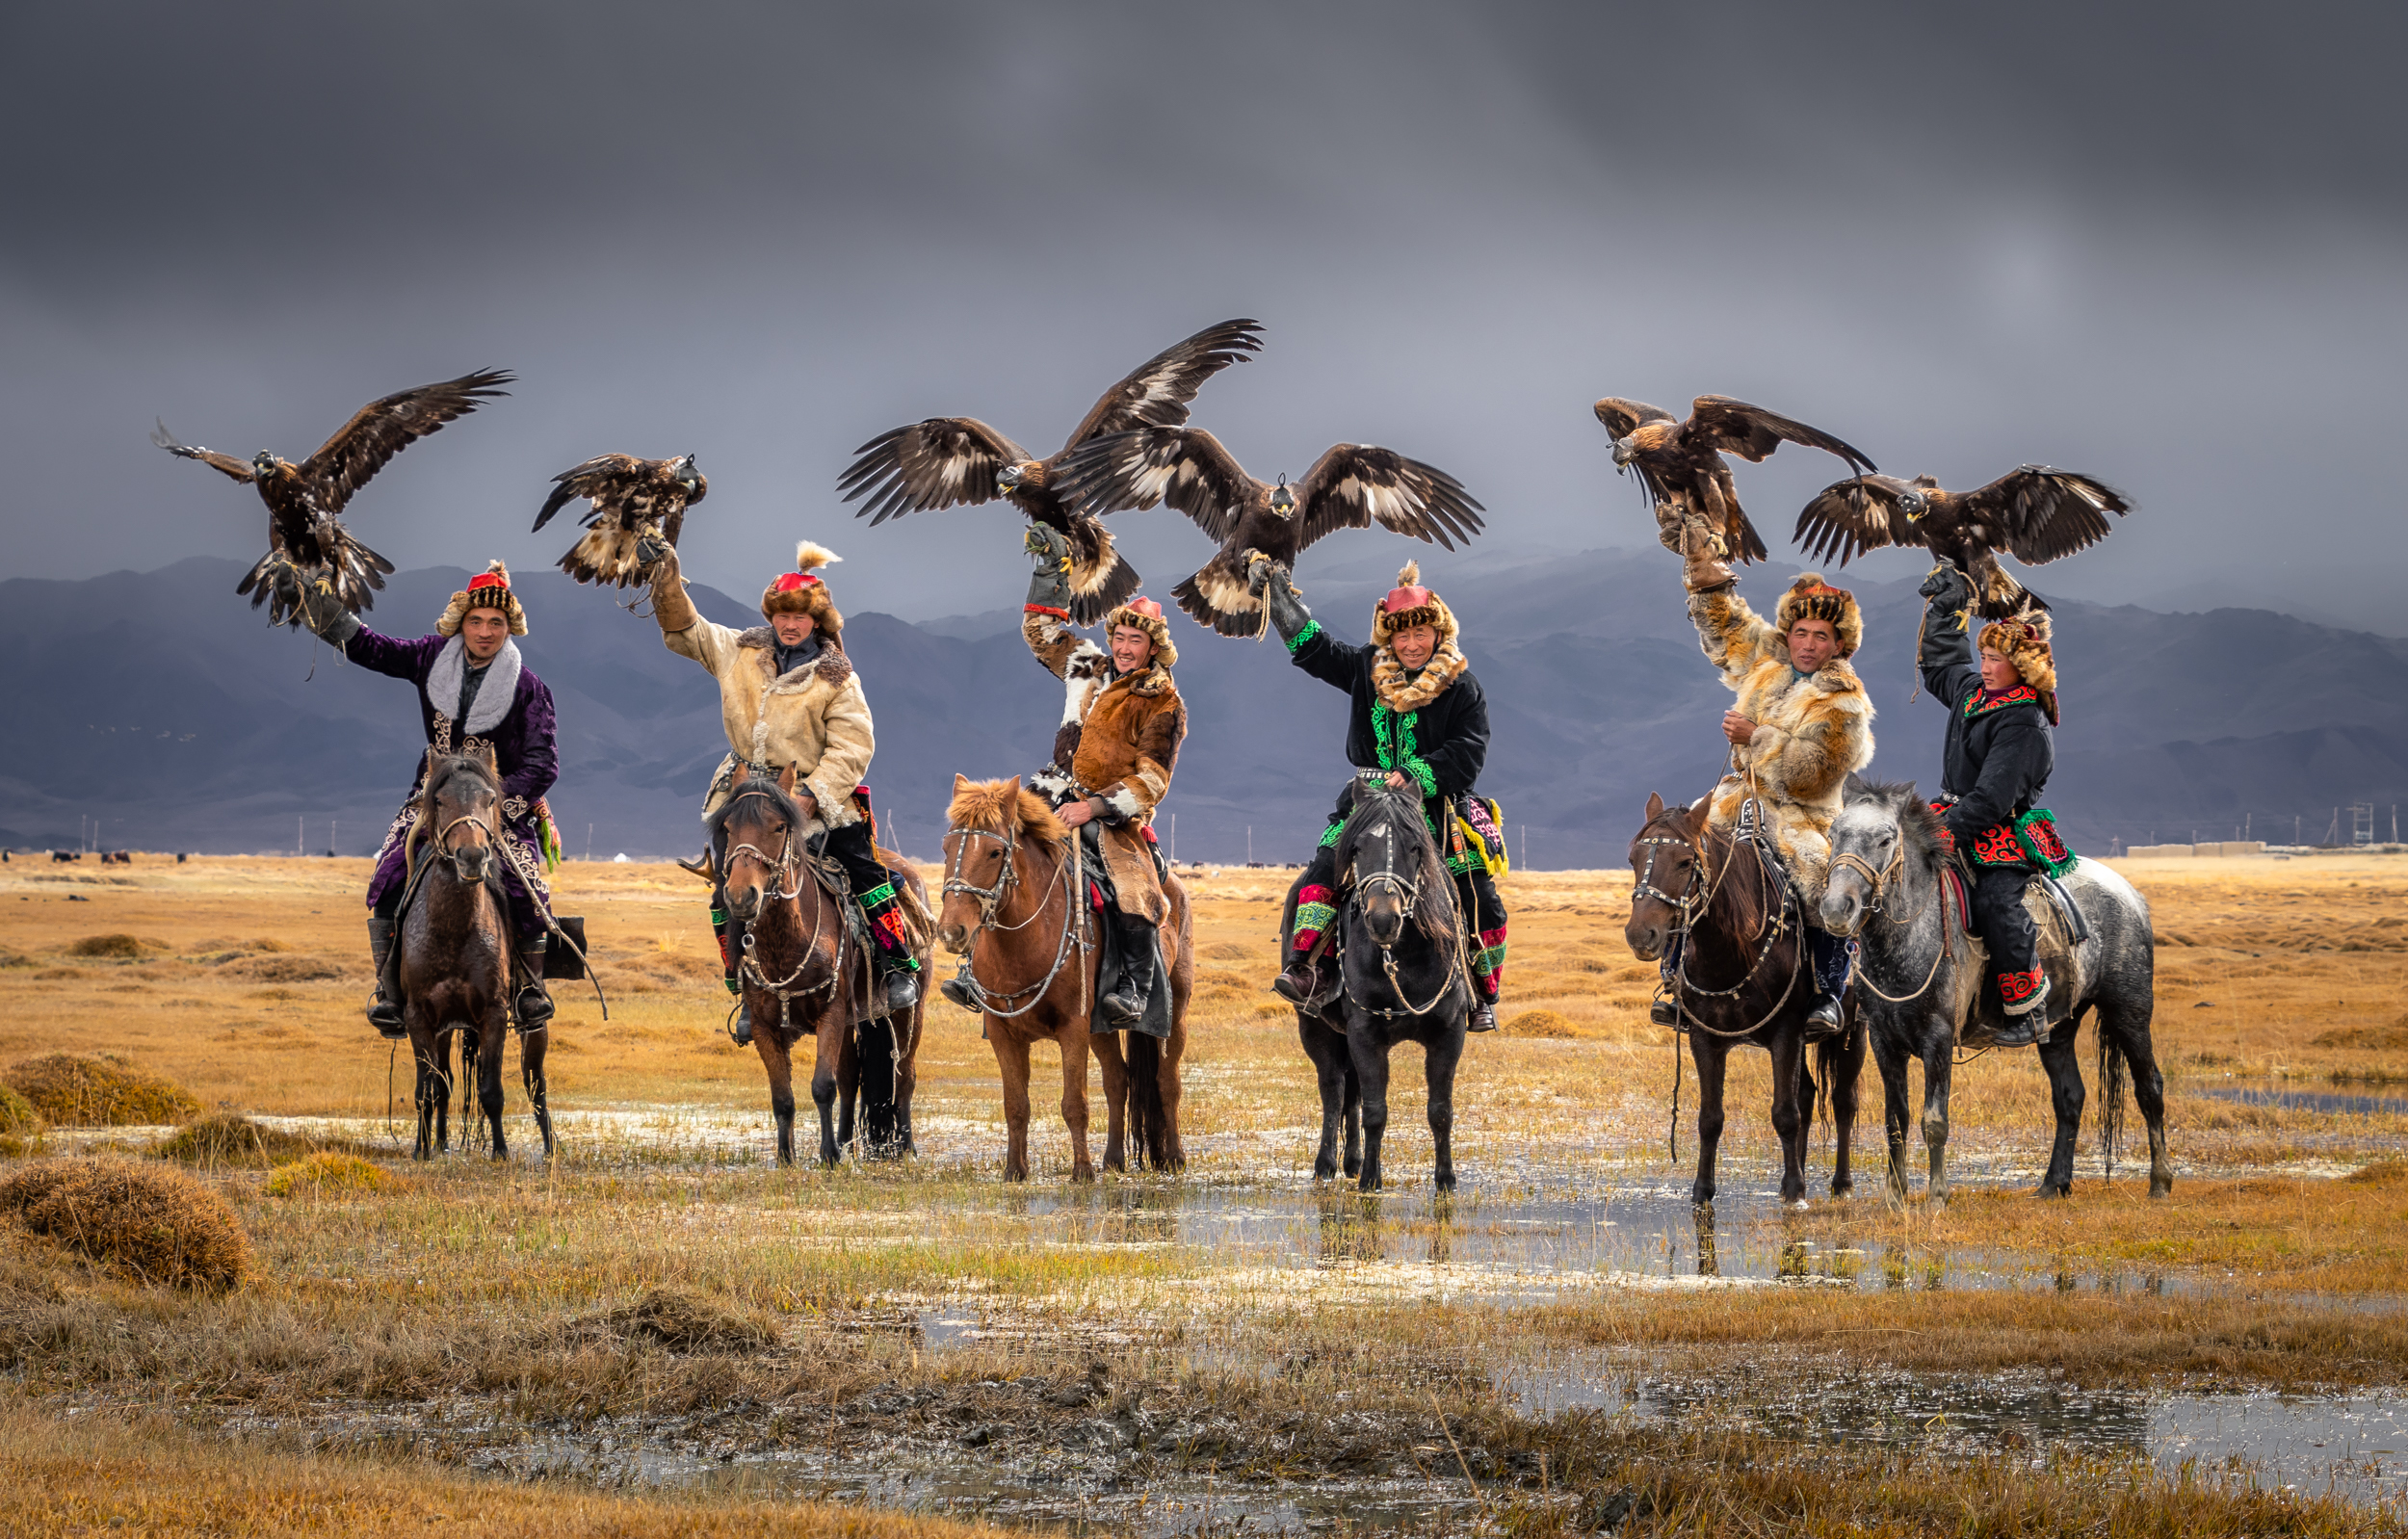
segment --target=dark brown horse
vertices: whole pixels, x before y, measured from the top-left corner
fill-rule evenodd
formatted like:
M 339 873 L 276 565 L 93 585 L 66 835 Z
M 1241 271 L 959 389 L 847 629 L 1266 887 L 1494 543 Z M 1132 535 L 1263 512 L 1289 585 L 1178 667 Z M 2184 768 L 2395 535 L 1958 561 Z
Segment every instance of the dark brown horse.
M 1073 1181 L 1095 1179 L 1089 1153 L 1086 1063 L 1090 1043 L 1101 1064 L 1109 1118 L 1104 1168 L 1124 1171 L 1130 1146 L 1156 1170 L 1177 1171 L 1185 1166 L 1177 1123 L 1186 1015 L 1192 980 L 1191 915 L 1184 888 L 1173 876 L 1163 880 L 1171 919 L 1162 932 L 1173 1024 L 1167 1040 L 1129 1030 L 1125 1057 L 1121 1031 L 1089 1032 L 1100 957 L 1099 920 L 1090 910 L 1072 834 L 1043 799 L 1012 778 L 976 784 L 956 775 L 945 839 L 946 880 L 937 936 L 952 953 L 970 953 L 972 980 L 984 1003 L 983 1029 L 1001 1071 L 1008 1128 L 1006 1180 L 1027 1180 L 1032 1046 L 1051 1038 L 1062 1055 L 1062 1112 L 1073 1144 Z
M 808 1033 L 816 1043 L 811 1093 L 821 1117 L 821 1163 L 833 1166 L 852 1140 L 856 1091 L 868 1085 L 867 1153 L 900 1154 L 912 1148 L 909 1111 L 926 996 L 908 1013 L 852 1029 L 857 1006 L 868 997 L 871 977 L 867 949 L 849 932 L 846 902 L 814 874 L 803 833 L 807 821 L 792 795 L 798 774 L 791 765 L 772 780 L 740 765 L 729 798 L 710 820 L 713 857 L 723 874 L 728 914 L 742 927 L 741 1007 L 746 1011 L 753 1044 L 767 1069 L 780 1164 L 794 1162 L 793 1048 Z M 879 850 L 910 902 L 926 903 L 921 880 L 900 858 Z
M 1654 961 L 1679 937 L 1683 949 L 1673 987 L 1700 1083 L 1698 1121 L 1699 1155 L 1691 1200 L 1704 1205 L 1714 1199 L 1727 1056 L 1740 1043 L 1767 1049 L 1773 1060 L 1772 1124 L 1783 1149 L 1782 1199 L 1797 1207 L 1805 1202 L 1804 1162 L 1813 1109 L 1813 1083 L 1805 1071 L 1804 1024 L 1814 995 L 1800 912 L 1766 835 L 1735 840 L 1709 826 L 1706 805 L 1668 807 L 1651 793 L 1644 824 L 1628 851 L 1636 877 L 1625 938 L 1637 958 Z M 1840 1036 L 1819 1048 L 1835 1123 L 1837 1154 L 1832 1192 L 1850 1190 L 1849 1147 L 1856 1109 L 1856 1083 L 1866 1055 L 1863 1034 L 1850 1018 Z
M 507 1159 L 501 1076 L 514 949 L 500 874 L 500 775 L 490 747 L 464 756 L 430 753 L 411 843 L 412 890 L 396 941 L 398 973 L 416 1070 L 417 1135 L 414 1157 L 423 1160 L 447 1147 L 450 1074 L 446 1032 L 460 1034 L 460 1082 L 475 1080 L 494 1160 Z M 556 1152 L 543 1067 L 549 1032 L 542 1028 L 520 1036 L 522 1074 L 547 1156 Z

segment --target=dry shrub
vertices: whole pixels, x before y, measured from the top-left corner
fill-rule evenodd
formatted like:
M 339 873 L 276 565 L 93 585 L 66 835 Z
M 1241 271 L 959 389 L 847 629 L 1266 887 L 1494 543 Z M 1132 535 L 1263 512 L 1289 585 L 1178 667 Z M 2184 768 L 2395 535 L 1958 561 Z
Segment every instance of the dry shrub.
M 0 970 L 11 969 L 31 968 L 37 965 L 32 958 L 14 951 L 0 948 Z
M 44 1127 L 43 1119 L 29 1100 L 15 1089 L 0 1083 L 0 1135 L 26 1136 L 40 1133 Z
M 1519 1013 L 1504 1024 L 1509 1036 L 1566 1039 L 1577 1037 L 1578 1032 L 1572 1022 L 1560 1013 L 1547 1009 L 1534 1009 Z
M 278 1197 L 305 1196 L 318 1197 L 354 1193 L 381 1193 L 404 1188 L 406 1182 L 357 1155 L 324 1149 L 274 1169 L 265 1186 L 266 1194 Z
M 654 1343 L 674 1352 L 735 1352 L 762 1350 L 776 1342 L 780 1333 L 768 1316 L 686 1288 L 664 1286 L 651 1289 L 634 1303 L 576 1322 L 584 1331 Z
M 2384 1026 L 2339 1029 L 2320 1032 L 2312 1039 L 2313 1045 L 2325 1048 L 2366 1051 L 2396 1051 L 2408 1048 L 2408 1013 Z
M 309 955 L 258 955 L 235 959 L 222 965 L 224 974 L 251 978 L 265 982 L 283 983 L 328 980 L 343 978 L 347 970 L 343 965 L 326 957 Z
M 1201 953 L 1205 957 L 1226 961 L 1244 961 L 1254 959 L 1257 950 L 1233 942 L 1221 942 L 1203 948 Z
M 159 1158 L 207 1166 L 232 1165 L 262 1169 L 307 1156 L 320 1148 L 317 1142 L 302 1135 L 264 1127 L 238 1113 L 222 1112 L 190 1123 L 155 1146 L 150 1153 Z
M 85 958 L 105 959 L 135 959 L 141 956 L 143 949 L 141 941 L 131 933 L 111 933 L 81 938 L 66 948 L 67 954 Z
M 2348 1183 L 2362 1185 L 2393 1185 L 2408 1182 L 2408 1160 L 2395 1157 L 2375 1161 L 2345 1178 Z
M 184 1122 L 201 1114 L 202 1104 L 189 1092 L 166 1079 L 130 1068 L 113 1056 L 96 1058 L 58 1054 L 18 1063 L 6 1072 L 5 1083 L 21 1093 L 49 1123 L 61 1126 L 159 1125 Z
M 251 1267 L 248 1241 L 233 1209 L 222 1197 L 180 1170 L 113 1159 L 65 1159 L 42 1161 L 0 1182 L 0 1210 L 33 1232 L 95 1260 L 110 1264 L 147 1283 L 214 1290 L 238 1287 Z

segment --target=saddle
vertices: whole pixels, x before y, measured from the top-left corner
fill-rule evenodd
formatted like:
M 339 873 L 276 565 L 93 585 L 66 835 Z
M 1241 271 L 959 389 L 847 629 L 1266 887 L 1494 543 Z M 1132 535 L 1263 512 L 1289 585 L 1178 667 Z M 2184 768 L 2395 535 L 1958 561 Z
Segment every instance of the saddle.
M 2024 888 L 2023 902 L 2037 931 L 2036 959 L 2053 987 L 2043 1009 L 2050 1023 L 2062 1020 L 2083 986 L 2078 962 L 2079 948 L 2091 937 L 2091 930 L 2078 904 L 2055 878 L 2035 869 Z M 1970 1005 L 1959 1013 L 1959 1043 L 1979 1047 L 2005 1026 L 2005 1017 L 1991 991 L 1980 984 L 1987 972 L 1988 949 L 1983 939 L 1967 925 L 1966 932 L 1976 951 L 1976 966 L 1969 971 Z

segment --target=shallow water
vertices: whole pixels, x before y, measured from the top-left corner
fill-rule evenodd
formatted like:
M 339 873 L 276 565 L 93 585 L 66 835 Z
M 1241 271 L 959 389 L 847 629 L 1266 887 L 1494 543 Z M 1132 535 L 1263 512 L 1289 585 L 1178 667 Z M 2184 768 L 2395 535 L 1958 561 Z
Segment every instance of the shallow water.
M 2408 1098 L 2292 1090 L 2264 1086 L 2221 1086 L 2196 1088 L 2193 1093 L 2212 1099 L 2246 1105 L 2335 1114 L 2369 1115 L 2408 1115 Z

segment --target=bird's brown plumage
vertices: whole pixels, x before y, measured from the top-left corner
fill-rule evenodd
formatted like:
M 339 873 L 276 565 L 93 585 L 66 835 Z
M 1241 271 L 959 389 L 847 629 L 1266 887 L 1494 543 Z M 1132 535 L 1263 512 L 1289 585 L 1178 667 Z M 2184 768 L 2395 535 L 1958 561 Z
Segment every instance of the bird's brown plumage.
M 1267 483 L 1248 475 L 1213 434 L 1203 429 L 1158 426 L 1093 439 L 1071 455 L 1056 476 L 1057 484 L 1092 513 L 1167 504 L 1187 515 L 1220 546 L 1211 561 L 1173 590 L 1181 609 L 1222 635 L 1255 637 L 1264 629 L 1262 601 L 1247 591 L 1247 565 L 1256 551 L 1292 568 L 1299 553 L 1335 530 L 1380 526 L 1450 549 L 1482 530 L 1481 505 L 1450 474 L 1377 446 L 1339 444 L 1326 451 L 1296 485 Z
M 1801 509 L 1793 538 L 1819 560 L 1845 563 L 1862 551 L 1893 545 L 1924 547 L 1966 572 L 1974 587 L 1976 607 L 1984 617 L 2002 620 L 2026 605 L 2048 608 L 2001 566 L 1995 553 L 2003 550 L 2027 564 L 2039 565 L 2088 547 L 2112 532 L 2107 514 L 2124 515 L 2133 508 L 2121 493 L 2091 477 L 2028 463 L 1978 489 L 1950 493 L 1928 475 L 1908 482 L 1882 476 L 1852 478 L 1827 487 Z
M 1632 400 L 1606 397 L 1595 404 L 1594 412 L 1613 439 L 1616 469 L 1635 468 L 1653 507 L 1695 509 L 1723 541 L 1727 553 L 1743 562 L 1762 560 L 1769 553 L 1741 507 L 1725 453 L 1760 463 L 1785 442 L 1825 450 L 1863 472 L 1875 469 L 1870 458 L 1844 441 L 1818 429 L 1731 398 L 1710 395 L 1695 398 L 1689 418 L 1678 421 L 1662 408 Z
M 1062 533 L 1071 544 L 1072 618 L 1081 625 L 1094 624 L 1137 590 L 1141 579 L 1118 555 L 1101 520 L 1059 495 L 1055 474 L 1066 455 L 1099 436 L 1147 426 L 1175 426 L 1188 420 L 1188 404 L 1211 376 L 1260 348 L 1260 323 L 1240 318 L 1206 328 L 1156 355 L 1101 395 L 1056 454 L 1040 460 L 986 423 L 967 417 L 933 418 L 891 430 L 863 445 L 838 483 L 846 501 L 868 499 L 855 516 L 870 516 L 874 525 L 905 513 L 1006 499 L 1031 519 Z
M 706 497 L 708 483 L 695 466 L 694 455 L 657 460 L 615 454 L 596 456 L 554 477 L 555 486 L 533 526 L 538 532 L 566 504 L 581 497 L 589 501 L 589 509 L 580 521 L 587 531 L 557 564 L 576 581 L 626 587 L 643 579 L 636 547 L 646 535 L 656 535 L 673 547 L 678 543 L 685 510 Z
M 514 380 L 509 371 L 483 370 L 459 378 L 392 394 L 363 407 L 305 460 L 297 464 L 264 452 L 249 463 L 201 447 L 182 444 L 160 422 L 152 434 L 153 443 L 178 456 L 197 460 L 240 482 L 254 484 L 270 512 L 269 550 L 238 585 L 238 593 L 250 595 L 253 608 L 268 604 L 275 623 L 290 622 L 300 591 L 284 575 L 289 565 L 301 580 L 316 583 L 354 613 L 369 609 L 391 563 L 350 535 L 338 519 L 353 494 L 405 447 L 476 409 L 484 401 L 509 394 L 499 387 Z

